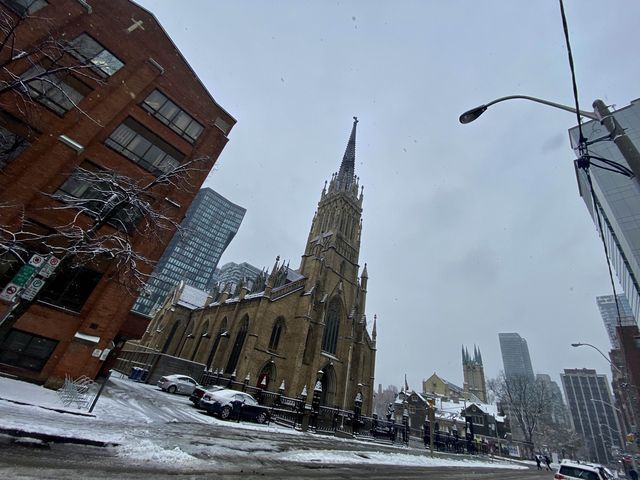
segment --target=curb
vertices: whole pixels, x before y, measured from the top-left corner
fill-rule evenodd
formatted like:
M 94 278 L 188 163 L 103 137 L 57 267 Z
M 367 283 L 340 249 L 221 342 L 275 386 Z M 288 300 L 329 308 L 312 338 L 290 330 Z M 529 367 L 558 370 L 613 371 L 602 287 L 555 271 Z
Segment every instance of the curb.
M 99 447 L 118 446 L 119 444 L 111 442 L 105 442 L 94 440 L 79 438 L 61 436 L 36 432 L 30 432 L 18 429 L 4 428 L 0 428 L 0 434 L 3 434 L 14 437 L 25 437 L 38 439 L 50 443 L 64 443 L 82 445 L 95 446 Z
M 95 414 L 91 414 L 82 412 L 77 412 L 61 409 L 51 407 L 47 407 L 24 402 L 15 400 L 8 399 L 0 397 L 0 401 L 4 401 L 20 405 L 27 406 L 31 406 L 59 413 L 69 414 L 73 415 L 80 416 L 95 418 L 96 416 Z

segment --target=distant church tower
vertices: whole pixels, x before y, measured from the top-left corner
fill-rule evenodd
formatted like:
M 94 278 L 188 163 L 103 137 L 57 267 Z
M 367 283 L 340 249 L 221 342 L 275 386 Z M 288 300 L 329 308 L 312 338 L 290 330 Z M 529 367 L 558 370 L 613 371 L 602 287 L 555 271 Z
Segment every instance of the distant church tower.
M 474 354 L 472 358 L 465 346 L 462 347 L 462 358 L 464 382 L 464 387 L 465 397 L 469 394 L 473 394 L 478 397 L 483 403 L 487 403 L 486 386 L 481 354 L 479 348 L 474 345 Z

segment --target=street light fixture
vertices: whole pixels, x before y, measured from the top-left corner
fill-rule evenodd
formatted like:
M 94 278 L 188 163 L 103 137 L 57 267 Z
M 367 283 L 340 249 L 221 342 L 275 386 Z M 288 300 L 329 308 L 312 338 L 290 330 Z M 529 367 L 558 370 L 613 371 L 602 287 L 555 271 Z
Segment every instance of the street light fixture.
M 636 179 L 640 179 L 640 154 L 633 143 L 628 137 L 623 129 L 603 101 L 598 99 L 593 102 L 594 112 L 587 112 L 568 106 L 535 97 L 522 95 L 512 95 L 499 98 L 464 112 L 459 118 L 460 123 L 465 124 L 469 123 L 475 120 L 494 104 L 513 99 L 522 99 L 542 104 L 573 113 L 594 120 L 598 121 L 605 126 L 610 135 L 610 139 L 615 143 L 623 157 L 632 171 Z
M 572 343 L 571 346 L 573 347 L 588 346 L 594 349 L 604 358 L 609 362 L 612 368 L 613 368 L 619 373 L 624 376 L 624 373 L 598 348 L 591 344 L 585 343 L 581 343 L 577 342 L 579 343 Z
M 574 113 L 578 113 L 578 111 L 574 108 L 535 97 L 520 95 L 512 95 L 499 98 L 488 103 L 469 110 L 462 114 L 459 118 L 460 123 L 465 124 L 469 123 L 475 120 L 487 110 L 489 106 L 508 100 L 515 99 L 523 99 L 550 106 Z M 593 120 L 600 120 L 600 119 L 595 112 L 589 112 L 579 111 L 580 115 Z

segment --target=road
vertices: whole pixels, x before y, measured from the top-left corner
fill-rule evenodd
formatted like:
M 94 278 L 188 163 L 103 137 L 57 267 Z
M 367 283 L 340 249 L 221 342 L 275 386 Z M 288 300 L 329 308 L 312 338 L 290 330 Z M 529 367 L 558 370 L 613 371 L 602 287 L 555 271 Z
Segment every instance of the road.
M 105 391 L 105 397 L 98 402 L 97 417 L 84 417 L 0 401 L 0 444 L 0 478 L 13 479 L 157 479 L 194 479 L 198 478 L 240 479 L 399 479 L 553 479 L 553 472 L 539 472 L 531 468 L 517 470 L 481 467 L 477 462 L 489 462 L 486 458 L 469 458 L 462 467 L 460 463 L 447 466 L 445 461 L 460 462 L 461 456 L 439 457 L 438 465 L 429 465 L 433 460 L 423 449 L 377 444 L 298 432 L 278 427 L 224 422 L 193 409 L 186 398 L 165 393 L 151 386 L 136 384 L 120 379 L 113 379 Z M 69 441 L 81 441 L 76 443 L 45 442 L 16 437 L 16 429 L 23 436 L 43 439 L 43 434 L 69 437 Z M 86 439 L 112 443 L 102 447 L 80 444 Z

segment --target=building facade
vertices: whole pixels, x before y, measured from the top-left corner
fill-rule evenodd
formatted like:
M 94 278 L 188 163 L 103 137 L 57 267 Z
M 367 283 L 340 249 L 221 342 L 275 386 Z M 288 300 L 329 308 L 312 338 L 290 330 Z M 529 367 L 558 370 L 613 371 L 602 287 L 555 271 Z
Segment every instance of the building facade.
M 273 391 L 283 384 L 285 395 L 297 397 L 306 387 L 309 392 L 318 382 L 322 389 L 321 404 L 343 408 L 351 405 L 358 391 L 364 395 L 363 412 L 370 413 L 372 408 L 376 345 L 375 319 L 370 334 L 365 314 L 368 277 L 366 263 L 360 272 L 359 260 L 363 195 L 354 172 L 357 119 L 355 119 L 339 171 L 322 190 L 299 269 L 293 270 L 278 258 L 270 272 L 260 273 L 250 288 L 243 281 L 232 290 L 230 285 L 225 285 L 223 291 L 212 290 L 210 303 L 183 319 L 174 319 L 171 302 L 167 302 L 156 315 L 141 342 L 143 346 L 165 353 L 205 364 L 207 368 L 228 377 L 249 378 L 251 383 Z
M 469 394 L 475 395 L 478 398 L 484 403 L 487 403 L 487 397 L 486 384 L 481 354 L 479 349 L 474 344 L 474 354 L 472 358 L 465 346 L 462 347 L 462 360 L 465 398 L 469 398 Z
M 143 294 L 139 296 L 132 308 L 133 312 L 142 315 L 148 315 L 161 306 L 168 294 L 180 281 L 199 289 L 206 289 L 211 285 L 220 257 L 236 234 L 247 210 L 230 201 L 210 188 L 202 188 L 192 202 L 181 225 L 181 230 L 174 235 L 159 261 Z
M 534 375 L 532 365 L 526 340 L 517 333 L 499 333 L 499 340 L 505 376 L 508 378 L 513 377 L 524 377 L 534 381 Z
M 594 193 L 593 197 L 585 171 L 576 168 L 576 173 L 579 192 L 594 222 L 598 226 L 598 214 L 601 219 L 609 257 L 637 322 L 640 318 L 640 185 L 637 179 L 631 179 L 618 173 L 598 168 L 589 168 Z M 628 165 L 617 146 L 609 138 L 607 130 L 597 121 L 587 121 L 582 126 L 583 134 L 588 142 L 598 141 L 589 145 L 590 154 L 610 160 L 627 167 Z M 640 149 L 640 99 L 633 101 L 627 106 L 615 111 L 613 115 L 636 148 Z M 577 150 L 579 133 L 575 126 L 569 132 L 572 147 Z
M 632 309 L 625 295 L 619 294 L 614 297 L 613 295 L 599 296 L 595 298 L 606 330 L 609 337 L 612 349 L 620 349 L 620 344 L 616 329 L 619 326 L 636 326 L 636 321 Z
M 249 288 L 252 288 L 250 283 L 260 274 L 261 270 L 246 262 L 238 264 L 233 262 L 228 262 L 218 269 L 216 271 L 213 277 L 213 281 L 224 285 L 228 284 L 237 285 L 243 282 L 249 282 Z
M 151 184 L 143 201 L 168 219 L 179 222 L 224 147 L 235 120 L 217 104 L 151 13 L 129 1 L 87 2 L 60 0 L 53 2 L 4 1 L 1 6 L 3 17 L 15 23 L 15 37 L 2 44 L 3 83 L 19 76 L 22 88 L 4 89 L 0 95 L 0 206 L 0 241 L 7 241 L 10 232 L 25 228 L 30 252 L 48 258 L 50 248 L 35 235 L 55 237 L 71 226 L 93 236 L 108 239 L 124 239 L 138 256 L 157 261 L 173 233 L 172 227 L 144 235 L 145 226 L 126 203 L 118 213 L 100 225 L 95 222 L 102 201 L 107 206 L 110 199 L 99 197 L 94 208 L 74 210 L 65 203 L 89 199 L 101 185 L 83 183 L 81 172 L 98 172 L 127 183 L 133 189 Z M 22 269 L 23 260 L 5 251 L 0 259 L 0 283 L 6 302 L 0 301 L 0 318 L 10 319 L 0 330 L 0 370 L 54 387 L 61 385 L 66 375 L 95 377 L 115 347 L 130 338 L 140 338 L 148 322 L 128 314 L 136 296 L 117 282 L 120 271 L 107 255 L 65 257 L 50 278 L 37 277 L 44 285 L 33 304 L 21 303 L 22 315 L 8 314 L 17 298 L 7 286 Z M 197 159 L 197 169 L 187 169 L 184 188 L 176 188 L 158 180 Z M 22 52 L 44 51 L 56 39 L 56 51 L 47 50 L 47 58 L 15 55 L 14 47 Z M 141 266 L 143 275 L 150 273 L 150 267 Z M 62 242 L 62 248 L 80 245 Z M 52 68 L 53 57 L 61 68 Z
M 551 379 L 550 375 L 546 374 L 536 374 L 536 382 L 542 382 L 545 386 L 543 391 L 547 392 L 548 398 L 546 404 L 546 409 L 543 415 L 545 422 L 550 425 L 559 425 L 565 427 L 571 426 L 571 423 L 566 405 L 565 405 L 560 387 L 556 382 Z
M 613 451 L 622 447 L 623 441 L 614 408 L 613 401 L 606 376 L 602 375 L 591 369 L 565 369 L 561 375 L 561 379 L 575 431 L 582 436 L 590 455 L 590 460 L 604 464 L 611 463 L 614 459 Z

